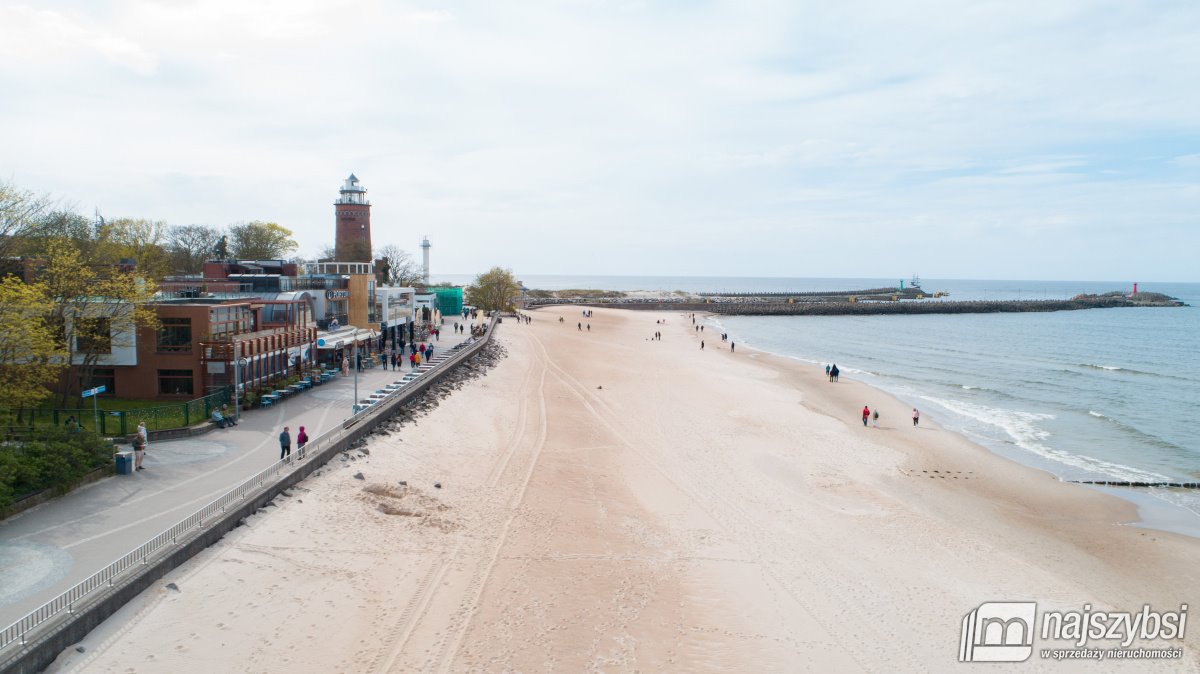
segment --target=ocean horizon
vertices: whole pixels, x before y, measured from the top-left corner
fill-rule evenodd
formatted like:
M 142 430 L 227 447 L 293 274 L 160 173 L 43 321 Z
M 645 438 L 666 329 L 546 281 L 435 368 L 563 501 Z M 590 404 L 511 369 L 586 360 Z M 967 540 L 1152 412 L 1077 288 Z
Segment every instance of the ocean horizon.
M 1158 481 L 1193 482 L 1200 480 L 1200 445 L 1191 426 L 1195 400 L 1200 400 L 1200 359 L 1193 342 L 1200 328 L 1200 283 L 1138 282 L 1138 291 L 1166 293 L 1190 305 L 1176 308 L 1119 308 L 1037 313 L 878 316 L 713 316 L 708 322 L 741 345 L 812 364 L 816 369 L 835 362 L 846 376 L 868 383 L 922 410 L 922 414 L 1001 455 L 1068 480 Z M 847 290 L 898 285 L 902 279 L 601 276 L 528 276 L 518 276 L 528 288 L 555 290 L 575 288 L 711 292 Z M 923 279 L 921 288 L 950 293 L 950 299 L 1062 299 L 1078 294 L 1132 290 L 1133 281 L 1027 281 Z M 1107 489 L 1138 504 L 1146 525 L 1200 537 L 1200 493 L 1193 490 L 1155 489 Z M 436 281 L 465 282 L 460 276 L 435 277 Z

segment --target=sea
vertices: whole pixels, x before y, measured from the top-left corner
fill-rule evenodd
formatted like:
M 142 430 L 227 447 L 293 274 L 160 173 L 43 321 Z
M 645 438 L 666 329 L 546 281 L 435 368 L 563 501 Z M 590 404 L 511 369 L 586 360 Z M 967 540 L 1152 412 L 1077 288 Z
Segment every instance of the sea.
M 1191 305 L 1179 308 L 1121 308 L 1035 313 L 865 316 L 719 316 L 709 321 L 739 344 L 822 367 L 835 362 L 845 376 L 869 383 L 920 409 L 924 419 L 931 419 L 1010 459 L 1050 472 L 1062 480 L 1161 482 L 1200 482 L 1200 435 L 1195 426 L 1200 405 L 1200 284 L 1140 282 L 1138 290 L 1168 294 Z M 527 288 L 554 290 L 575 288 L 708 292 L 790 292 L 847 290 L 896 286 L 912 279 L 588 276 L 518 276 Z M 945 291 L 951 300 L 1064 299 L 1077 294 L 1132 290 L 1132 281 L 1065 281 L 922 279 L 919 286 L 928 292 Z M 1200 537 L 1200 490 L 1160 488 L 1099 488 L 1137 503 L 1144 525 Z M 454 276 L 440 279 L 465 284 L 471 278 Z

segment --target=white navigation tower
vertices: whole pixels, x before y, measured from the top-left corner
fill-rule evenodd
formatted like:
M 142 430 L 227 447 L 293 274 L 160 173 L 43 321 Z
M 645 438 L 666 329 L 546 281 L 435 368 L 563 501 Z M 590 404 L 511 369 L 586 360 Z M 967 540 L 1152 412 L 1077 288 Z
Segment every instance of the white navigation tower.
M 430 251 L 431 245 L 427 236 L 424 236 L 420 245 L 422 252 L 422 261 L 423 279 L 426 285 L 430 283 Z

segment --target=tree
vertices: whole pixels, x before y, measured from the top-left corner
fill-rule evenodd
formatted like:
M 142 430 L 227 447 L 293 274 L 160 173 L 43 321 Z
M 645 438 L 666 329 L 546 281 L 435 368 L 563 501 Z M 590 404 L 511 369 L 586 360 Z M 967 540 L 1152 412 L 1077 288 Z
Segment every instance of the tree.
M 215 252 L 215 258 L 219 260 L 226 260 L 230 259 L 229 250 L 229 239 L 228 235 L 222 235 L 216 245 Z
M 96 267 L 88 264 L 77 249 L 64 240 L 51 243 L 40 279 L 45 284 L 48 310 L 47 322 L 54 331 L 60 348 L 66 355 L 66 363 L 73 366 L 78 388 L 82 390 L 92 381 L 95 369 L 105 356 L 117 350 L 134 347 L 138 329 L 156 327 L 157 319 L 151 303 L 155 293 L 155 284 L 131 271 L 112 266 Z M 62 404 L 66 405 L 72 369 L 64 369 L 62 376 Z
M 56 342 L 54 334 L 46 319 L 47 289 L 42 283 L 26 283 L 12 275 L 0 280 L 0 407 L 21 409 L 35 407 L 52 394 L 48 387 L 61 372 L 65 364 L 63 346 Z
M 170 272 L 171 267 L 166 245 L 167 223 L 137 218 L 118 218 L 101 222 L 95 228 L 95 237 L 91 245 L 83 249 L 83 259 L 95 266 L 104 267 L 126 264 L 128 260 L 132 260 L 140 275 L 152 279 L 161 278 Z
M 476 277 L 475 281 L 465 289 L 467 302 L 485 311 L 508 311 L 513 309 L 515 300 L 520 296 L 521 288 L 511 271 L 497 266 L 486 272 Z
M 232 257 L 237 259 L 256 260 L 281 259 L 298 249 L 298 244 L 292 239 L 293 231 L 271 222 L 255 221 L 233 225 L 229 229 L 230 245 Z
M 51 208 L 50 197 L 35 194 L 27 190 L 23 190 L 7 182 L 0 181 L 0 257 L 14 255 L 13 247 L 21 242 L 20 238 Z
M 337 260 L 336 247 L 331 244 L 325 244 L 320 250 L 318 254 L 318 262 L 328 262 Z
M 382 280 L 384 285 L 399 287 L 424 286 L 423 268 L 413 259 L 411 255 L 394 244 L 389 244 L 379 248 L 375 255 L 376 259 L 387 259 L 387 265 L 386 273 Z
M 218 247 L 225 238 L 217 228 L 204 225 L 171 226 L 167 236 L 167 250 L 172 270 L 179 274 L 198 274 L 202 271 L 204 262 L 210 259 L 224 259 L 217 255 Z

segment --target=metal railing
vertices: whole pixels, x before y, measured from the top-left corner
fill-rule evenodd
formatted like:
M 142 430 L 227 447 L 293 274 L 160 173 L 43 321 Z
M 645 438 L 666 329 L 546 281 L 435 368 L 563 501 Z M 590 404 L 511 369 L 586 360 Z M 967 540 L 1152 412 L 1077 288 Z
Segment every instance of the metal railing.
M 433 372 L 451 368 L 472 355 L 490 340 L 496 322 L 493 318 L 484 337 L 470 339 L 446 351 L 447 356 L 434 367 L 423 372 L 375 404 L 354 413 L 340 425 L 312 440 L 292 458 L 278 461 L 240 484 L 179 522 L 58 596 L 29 613 L 0 632 L 0 653 L 14 642 L 24 645 L 30 632 L 62 614 L 73 614 L 78 604 L 98 590 L 110 588 L 131 568 L 146 566 L 154 554 L 203 529 L 206 522 L 223 515 L 230 506 L 239 505 L 249 496 L 262 490 L 265 485 L 274 484 L 281 473 L 288 472 L 320 455 L 322 449 L 343 440 L 366 420 L 391 410 L 413 390 L 412 386 Z

